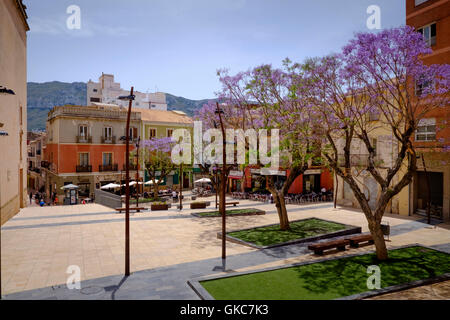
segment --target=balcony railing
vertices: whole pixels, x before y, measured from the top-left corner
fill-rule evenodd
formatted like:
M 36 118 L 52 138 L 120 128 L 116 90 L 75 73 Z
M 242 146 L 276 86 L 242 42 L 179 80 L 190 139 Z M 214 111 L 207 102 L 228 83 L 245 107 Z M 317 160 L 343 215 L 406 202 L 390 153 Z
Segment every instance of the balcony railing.
M 92 143 L 92 136 L 76 136 L 76 143 Z
M 46 161 L 41 161 L 41 167 L 44 168 L 49 169 L 51 164 L 50 162 Z
M 350 155 L 350 166 L 353 167 L 368 167 L 369 165 L 369 155 L 367 154 L 354 154 Z M 375 156 L 373 160 L 374 160 L 374 163 L 375 167 L 379 167 L 383 165 L 383 161 L 380 156 Z M 344 167 L 345 165 L 345 160 L 344 155 L 339 155 L 338 160 L 338 162 L 339 166 Z
M 101 139 L 101 143 L 110 144 L 115 144 L 116 142 L 116 138 L 115 136 L 107 137 L 102 136 Z
M 118 164 L 114 164 L 110 165 L 99 165 L 99 172 L 116 171 L 118 171 Z
M 135 143 L 138 141 L 138 138 L 130 138 L 132 137 L 129 138 L 130 144 Z M 126 136 L 122 136 L 119 140 L 123 143 L 126 144 Z
M 136 171 L 137 169 L 137 164 L 131 164 L 130 162 L 129 166 L 129 170 L 131 170 Z M 127 170 L 126 169 L 126 165 L 124 163 L 123 167 L 123 171 Z
M 92 172 L 92 165 L 77 165 L 76 168 L 76 172 L 79 173 L 88 172 Z

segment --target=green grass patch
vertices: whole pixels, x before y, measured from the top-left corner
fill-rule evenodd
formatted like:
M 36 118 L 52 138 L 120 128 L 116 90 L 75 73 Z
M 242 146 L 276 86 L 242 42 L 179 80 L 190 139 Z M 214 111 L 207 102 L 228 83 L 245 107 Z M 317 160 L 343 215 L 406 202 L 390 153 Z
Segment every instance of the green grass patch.
M 226 210 L 226 216 L 243 215 L 248 215 L 258 213 L 263 213 L 264 211 L 256 209 L 250 208 L 246 209 L 238 209 Z M 219 211 L 213 211 L 209 212 L 202 212 L 194 213 L 197 215 L 203 217 L 220 217 L 221 215 Z
M 373 265 L 379 266 L 381 271 L 381 288 L 432 278 L 450 272 L 450 255 L 445 253 L 418 246 L 389 250 L 389 259 L 385 261 L 378 261 L 375 254 L 367 254 L 359 256 L 332 260 L 310 264 L 232 277 L 199 282 L 217 300 L 323 300 L 339 298 L 370 291 L 367 287 L 367 280 L 370 275 L 367 271 L 367 267 Z
M 252 243 L 259 246 L 269 246 L 294 240 L 307 238 L 324 234 L 343 230 L 347 227 L 342 224 L 326 221 L 319 219 L 312 218 L 299 221 L 290 222 L 290 230 L 282 231 L 278 225 L 274 225 L 232 232 L 227 234 L 233 237 L 237 238 L 246 242 Z

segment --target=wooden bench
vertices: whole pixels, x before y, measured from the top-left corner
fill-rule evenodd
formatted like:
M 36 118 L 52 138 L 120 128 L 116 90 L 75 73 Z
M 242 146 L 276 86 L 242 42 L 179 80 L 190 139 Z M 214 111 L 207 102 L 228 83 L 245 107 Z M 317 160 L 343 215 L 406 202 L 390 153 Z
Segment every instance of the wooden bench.
M 139 207 L 131 207 L 130 206 L 129 211 L 135 211 L 140 212 L 141 210 L 144 211 L 148 209 L 149 208 Z M 116 208 L 115 210 L 121 213 L 121 212 L 126 211 L 126 208 Z
M 342 239 L 340 240 L 336 240 L 309 245 L 308 248 L 309 250 L 313 250 L 315 254 L 320 255 L 322 255 L 324 250 L 326 250 L 336 248 L 340 251 L 344 251 L 346 250 L 345 246 L 350 244 L 350 241 L 346 239 Z
M 226 206 L 231 205 L 235 206 L 240 203 L 237 201 L 233 201 L 235 202 L 228 202 L 225 204 Z
M 371 234 L 367 234 L 363 235 L 359 235 L 348 238 L 345 239 L 350 241 L 350 246 L 354 248 L 358 248 L 360 243 L 364 242 L 368 242 L 370 244 L 374 244 L 374 242 L 373 238 Z

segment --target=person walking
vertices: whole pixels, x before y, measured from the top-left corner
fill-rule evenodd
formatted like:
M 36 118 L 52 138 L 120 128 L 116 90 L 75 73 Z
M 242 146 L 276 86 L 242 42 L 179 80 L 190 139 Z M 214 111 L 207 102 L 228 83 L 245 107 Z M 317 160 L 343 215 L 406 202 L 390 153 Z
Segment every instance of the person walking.
M 32 204 L 32 200 L 33 196 L 32 190 L 29 195 L 30 202 L 30 206 Z

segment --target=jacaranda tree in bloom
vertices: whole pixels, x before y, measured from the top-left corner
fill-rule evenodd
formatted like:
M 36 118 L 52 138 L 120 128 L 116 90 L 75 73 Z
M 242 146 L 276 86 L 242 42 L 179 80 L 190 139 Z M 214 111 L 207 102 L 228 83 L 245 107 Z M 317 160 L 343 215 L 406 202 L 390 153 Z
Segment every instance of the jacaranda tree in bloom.
M 280 167 L 274 168 L 276 170 L 286 170 L 287 178 L 278 183 L 277 172 L 267 175 L 267 189 L 271 192 L 279 217 L 281 230 L 288 230 L 290 226 L 286 208 L 285 197 L 294 181 L 310 167 L 316 156 L 320 155 L 320 138 L 317 118 L 314 114 L 315 110 L 305 97 L 305 91 L 307 87 L 301 66 L 297 64 L 293 64 L 286 58 L 283 62 L 283 69 L 274 68 L 270 65 L 261 65 L 250 71 L 250 78 L 247 84 L 247 88 L 250 97 L 258 106 L 258 112 L 259 126 L 264 129 L 271 130 L 275 129 L 279 130 L 279 147 Z
M 411 182 L 416 169 L 417 154 L 412 140 L 420 122 L 428 113 L 436 108 L 449 108 L 450 65 L 424 65 L 420 58 L 432 52 L 423 40 L 421 35 L 408 26 L 386 30 L 376 33 L 359 33 L 345 46 L 340 54 L 309 60 L 304 64 L 305 76 L 310 79 L 308 94 L 310 102 L 314 104 L 319 112 L 328 145 L 322 151 L 329 165 L 339 177 L 349 185 L 367 219 L 369 229 L 374 239 L 378 259 L 383 260 L 389 258 L 381 227 L 381 220 L 390 201 L 406 186 Z M 390 139 L 391 160 L 386 162 L 381 161 L 379 152 L 375 143 L 380 128 L 385 128 Z M 357 178 L 362 171 L 379 185 L 375 203 L 370 206 L 370 195 Z M 356 170 L 352 155 L 353 144 L 361 144 L 367 151 L 366 159 L 359 159 L 358 166 L 364 170 Z
M 263 167 L 271 167 L 265 173 L 267 181 L 267 189 L 272 193 L 279 217 L 281 230 L 289 229 L 289 220 L 286 208 L 285 197 L 294 180 L 308 168 L 316 155 L 320 154 L 320 138 L 317 134 L 316 129 L 317 117 L 312 114 L 315 110 L 304 98 L 304 90 L 309 87 L 303 84 L 303 78 L 298 64 L 292 64 L 287 58 L 283 63 L 284 69 L 278 69 L 268 65 L 262 65 L 248 71 L 239 73 L 234 76 L 229 76 L 226 70 L 220 70 L 218 74 L 223 88 L 218 94 L 218 98 L 223 102 L 220 107 L 224 112 L 223 116 L 225 127 L 248 133 L 247 137 L 242 135 L 246 153 L 245 165 L 241 165 L 242 170 L 250 163 Z M 212 104 L 206 104 L 197 114 L 197 120 L 202 120 L 205 128 L 217 126 L 219 119 L 215 112 L 217 108 Z M 260 129 L 265 129 L 269 136 L 277 129 L 279 134 L 278 146 L 272 145 L 266 150 L 260 147 L 272 143 L 272 138 L 261 133 Z M 286 170 L 290 173 L 284 181 L 278 183 L 277 174 L 280 169 Z M 274 166 L 272 162 L 274 152 L 278 153 L 280 162 Z M 238 139 L 233 138 L 233 142 L 240 143 Z M 249 161 L 251 157 L 257 161 Z
M 158 190 L 160 185 L 165 181 L 167 176 L 175 169 L 176 165 L 172 162 L 171 155 L 171 151 L 175 143 L 175 142 L 170 136 L 158 139 L 155 138 L 143 141 L 145 169 L 149 177 L 153 182 L 154 198 L 158 199 Z

